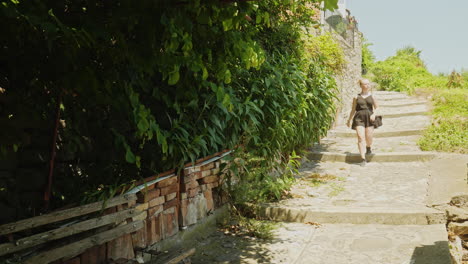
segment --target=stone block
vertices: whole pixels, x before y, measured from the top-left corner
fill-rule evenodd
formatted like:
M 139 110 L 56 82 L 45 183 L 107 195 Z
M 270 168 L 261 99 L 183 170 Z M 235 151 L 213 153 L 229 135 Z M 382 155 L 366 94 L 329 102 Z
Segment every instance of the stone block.
M 448 220 L 458 222 L 464 221 L 468 221 L 468 210 L 466 210 L 453 206 L 451 206 L 446 209 L 447 215 Z
M 175 192 L 173 193 L 167 194 L 165 197 L 166 201 L 169 201 L 175 199 L 177 197 L 177 193 Z
M 200 191 L 200 187 L 196 187 L 196 188 L 188 190 L 187 193 L 188 198 L 192 198 L 196 196 Z
M 188 200 L 188 204 L 185 200 L 184 202 L 181 206 L 181 211 L 183 215 L 181 219 L 182 219 L 182 224 L 183 226 L 187 226 L 195 223 L 199 220 L 205 217 L 206 217 L 208 209 L 207 208 L 207 201 L 203 194 L 199 194 L 194 197 L 195 198 L 189 198 Z
M 177 183 L 177 176 L 173 176 L 173 177 L 168 178 L 161 181 L 157 183 L 156 182 L 156 187 L 159 188 L 161 188 L 173 185 Z
M 146 203 L 137 204 L 135 207 L 135 210 L 140 211 L 144 211 L 148 209 L 149 207 L 149 203 L 146 202 Z
M 218 182 L 219 177 L 216 175 L 211 175 L 213 176 L 208 176 L 201 179 L 198 181 L 202 184 L 206 184 L 216 182 Z
M 148 218 L 151 218 L 160 214 L 163 210 L 163 205 L 157 205 L 157 206 L 149 208 L 148 211 Z
M 162 239 L 165 239 L 174 235 L 179 231 L 178 218 L 178 213 L 174 206 L 163 211 L 161 215 L 162 221 Z
M 201 171 L 209 170 L 215 168 L 215 162 L 210 162 L 212 163 L 209 163 L 205 165 L 201 166 Z
M 146 220 L 147 238 L 147 245 L 149 246 L 161 240 L 161 230 L 162 232 L 161 225 L 161 213 L 160 215 L 150 218 Z
M 212 175 L 212 174 L 211 170 L 204 170 L 206 171 L 202 171 L 201 174 L 201 178 L 207 177 Z
M 188 197 L 188 196 L 186 192 L 181 192 L 180 194 L 181 200 L 189 198 Z
M 170 201 L 168 201 L 163 204 L 163 205 L 164 210 L 166 210 L 173 207 L 177 206 L 179 204 L 179 200 L 177 199 L 173 199 Z
M 178 184 L 174 184 L 166 187 L 161 188 L 161 195 L 165 195 L 175 192 L 179 191 L 178 190 Z
M 160 196 L 154 199 L 149 201 L 149 207 L 153 207 L 165 203 L 165 196 Z
M 198 187 L 199 185 L 198 181 L 194 180 L 186 183 L 183 183 L 181 186 L 181 191 L 189 191 L 187 190 L 192 189 Z
M 203 192 L 206 202 L 206 206 L 207 212 L 215 210 L 214 209 L 214 203 L 212 194 L 211 190 L 208 190 Z
M 195 202 L 197 209 L 197 218 L 198 220 L 202 219 L 206 217 L 208 211 L 207 208 L 207 203 L 205 198 L 203 194 L 201 194 L 196 197 L 196 204 Z
M 206 191 L 208 188 L 209 187 L 205 184 L 201 185 L 200 184 L 200 188 L 202 192 Z
M 161 190 L 159 189 L 150 189 L 150 190 L 138 192 L 137 195 L 137 202 L 140 203 L 145 203 L 158 197 L 161 195 Z
M 450 222 L 448 226 L 448 231 L 453 233 L 458 236 L 468 234 L 468 222 L 458 223 L 454 222 Z
M 194 173 L 187 175 L 184 176 L 183 181 L 184 183 L 188 183 L 194 181 L 195 181 L 200 178 L 201 178 L 201 172 L 198 172 Z
M 200 172 L 202 171 L 198 172 L 195 174 L 193 175 L 195 175 L 195 179 L 197 180 L 202 178 L 203 176 L 202 172 Z
M 184 175 L 188 175 L 193 173 L 198 172 L 201 170 L 200 166 L 191 166 L 193 167 L 188 167 L 184 169 Z

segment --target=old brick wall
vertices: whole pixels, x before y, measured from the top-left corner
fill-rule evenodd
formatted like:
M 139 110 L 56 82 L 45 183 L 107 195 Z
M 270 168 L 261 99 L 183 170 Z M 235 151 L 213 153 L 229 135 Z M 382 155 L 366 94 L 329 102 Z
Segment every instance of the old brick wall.
M 142 183 L 143 188 L 136 193 L 138 198 L 135 204 L 128 204 L 145 212 L 131 219 L 127 219 L 127 222 L 140 220 L 144 222 L 143 228 L 134 233 L 125 235 L 102 245 L 91 248 L 73 259 L 60 262 L 56 264 L 94 264 L 103 263 L 112 259 L 132 259 L 137 256 L 139 250 L 154 246 L 163 240 L 171 238 L 188 227 L 197 224 L 227 202 L 226 197 L 220 189 L 224 181 L 224 174 L 221 168 L 223 162 L 222 157 L 229 153 L 217 153 L 194 164 L 188 164 L 177 174 L 175 169 L 146 179 Z M 119 206 L 109 210 L 114 212 L 127 209 L 127 207 Z

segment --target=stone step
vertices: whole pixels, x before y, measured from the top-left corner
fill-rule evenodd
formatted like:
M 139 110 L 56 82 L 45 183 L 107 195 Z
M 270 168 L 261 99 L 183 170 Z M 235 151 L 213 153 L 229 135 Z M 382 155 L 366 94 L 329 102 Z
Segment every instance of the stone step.
M 370 162 L 403 162 L 424 161 L 432 160 L 435 156 L 435 154 L 430 152 L 391 152 L 387 153 L 381 153 L 366 155 L 366 159 Z M 327 152 L 310 152 L 306 155 L 309 160 L 325 162 L 340 162 L 353 163 L 361 161 L 360 154 L 356 153 L 349 153 Z
M 410 112 L 392 113 L 386 113 L 382 114 L 383 118 L 394 118 L 410 116 L 415 116 L 426 115 L 429 113 L 426 111 L 413 111 L 415 112 Z
M 372 146 L 372 150 L 374 154 L 393 153 L 409 152 L 414 152 L 418 153 L 422 151 L 417 144 L 417 140 L 421 137 L 417 135 L 412 135 L 410 136 L 382 137 L 375 137 Z M 355 135 L 354 137 L 332 138 L 323 138 L 320 142 L 320 144 L 313 144 L 309 149 L 310 152 L 322 152 L 341 153 L 345 154 L 354 153 L 358 153 L 357 140 Z
M 414 99 L 405 95 L 386 96 L 380 96 L 376 95 L 377 100 L 380 101 L 400 101 L 407 100 L 409 101 L 414 100 Z
M 383 117 L 383 126 L 379 127 L 380 128 L 374 130 L 374 133 L 379 133 L 384 131 L 388 132 L 389 131 L 399 131 L 419 129 L 424 129 L 431 124 L 431 116 L 427 115 L 418 115 L 414 116 L 396 117 L 391 118 L 387 118 Z M 351 132 L 355 133 L 355 131 L 348 127 L 344 123 L 340 123 L 331 131 L 347 132 Z M 342 120 L 339 121 L 343 122 Z
M 310 222 L 321 223 L 374 224 L 399 225 L 419 225 L 442 224 L 446 223 L 446 217 L 445 212 L 425 207 L 409 208 L 373 207 L 355 207 L 345 206 L 323 207 L 306 206 L 298 207 L 287 206 L 272 203 L 268 204 L 262 204 L 254 206 L 258 216 L 269 220 L 289 222 L 295 222 L 306 223 Z
M 404 102 L 396 104 L 394 103 L 383 103 L 379 104 L 379 107 L 392 108 L 397 108 L 413 106 L 427 105 L 427 101 L 413 101 L 415 102 L 409 101 L 404 101 Z
M 428 112 L 428 106 L 424 104 L 420 104 L 422 105 L 413 105 L 407 106 L 393 107 L 379 106 L 379 107 L 378 111 L 379 115 L 392 114 L 400 113 L 417 112 Z
M 239 253 L 238 255 L 246 256 L 243 263 L 260 263 L 259 258 L 255 259 L 256 252 L 263 251 L 267 252 L 264 262 L 273 263 L 318 264 L 404 264 L 448 264 L 452 263 L 450 258 L 449 247 L 445 225 L 378 225 L 326 224 L 316 226 L 298 223 L 284 223 L 275 233 L 277 238 L 263 246 L 261 251 L 256 247 L 249 245 L 253 252 L 251 254 Z
M 416 135 L 420 135 L 425 131 L 422 129 L 416 129 L 398 130 L 392 131 L 378 130 L 381 128 L 374 130 L 374 138 L 392 137 L 411 136 Z M 355 131 L 350 129 L 344 130 L 344 126 L 343 129 L 337 130 L 329 130 L 328 133 L 327 137 L 331 138 L 332 137 L 339 137 L 350 138 L 348 137 L 356 138 L 356 135 L 357 136 Z

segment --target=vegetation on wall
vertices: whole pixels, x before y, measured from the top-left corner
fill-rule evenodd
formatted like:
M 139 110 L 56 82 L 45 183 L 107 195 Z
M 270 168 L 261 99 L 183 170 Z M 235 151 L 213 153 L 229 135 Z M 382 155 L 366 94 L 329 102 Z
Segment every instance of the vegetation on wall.
M 367 74 L 372 68 L 374 64 L 376 59 L 374 54 L 370 48 L 373 44 L 363 37 L 362 38 L 362 61 L 361 66 L 363 75 Z
M 220 1 L 149 1 L 136 3 L 127 0 L 111 1 L 3 1 L 0 10 L 2 20 L 0 82 L 2 88 L 0 116 L 2 124 L 0 148 L 4 162 L 21 166 L 31 154 L 40 168 L 48 168 L 53 137 L 58 123 L 57 154 L 52 187 L 55 206 L 79 200 L 85 196 L 99 197 L 107 190 L 116 190 L 119 186 L 164 170 L 180 167 L 185 163 L 227 148 L 241 147 L 240 153 L 245 151 L 261 160 L 260 166 L 267 172 L 277 160 L 286 157 L 299 146 L 309 143 L 324 134 L 330 122 L 335 83 L 330 74 L 339 68 L 341 61 L 334 61 L 325 52 L 317 57 L 306 52 L 303 29 L 317 22 L 312 19 L 318 10 L 312 1 L 281 1 L 277 0 L 228 2 Z M 23 187 L 13 178 L 0 187 L 0 202 L 16 208 L 26 207 L 20 196 Z M 325 0 L 328 9 L 336 6 L 336 0 Z M 39 177 L 46 179 L 47 171 L 42 169 Z

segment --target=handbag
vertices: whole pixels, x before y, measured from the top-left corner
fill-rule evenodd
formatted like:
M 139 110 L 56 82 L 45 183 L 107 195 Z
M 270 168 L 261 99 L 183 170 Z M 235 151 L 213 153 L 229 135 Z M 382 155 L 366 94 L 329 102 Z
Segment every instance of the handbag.
M 382 126 L 382 116 L 378 115 L 377 117 L 376 115 L 374 122 L 373 121 L 374 128 L 378 128 L 378 127 Z

